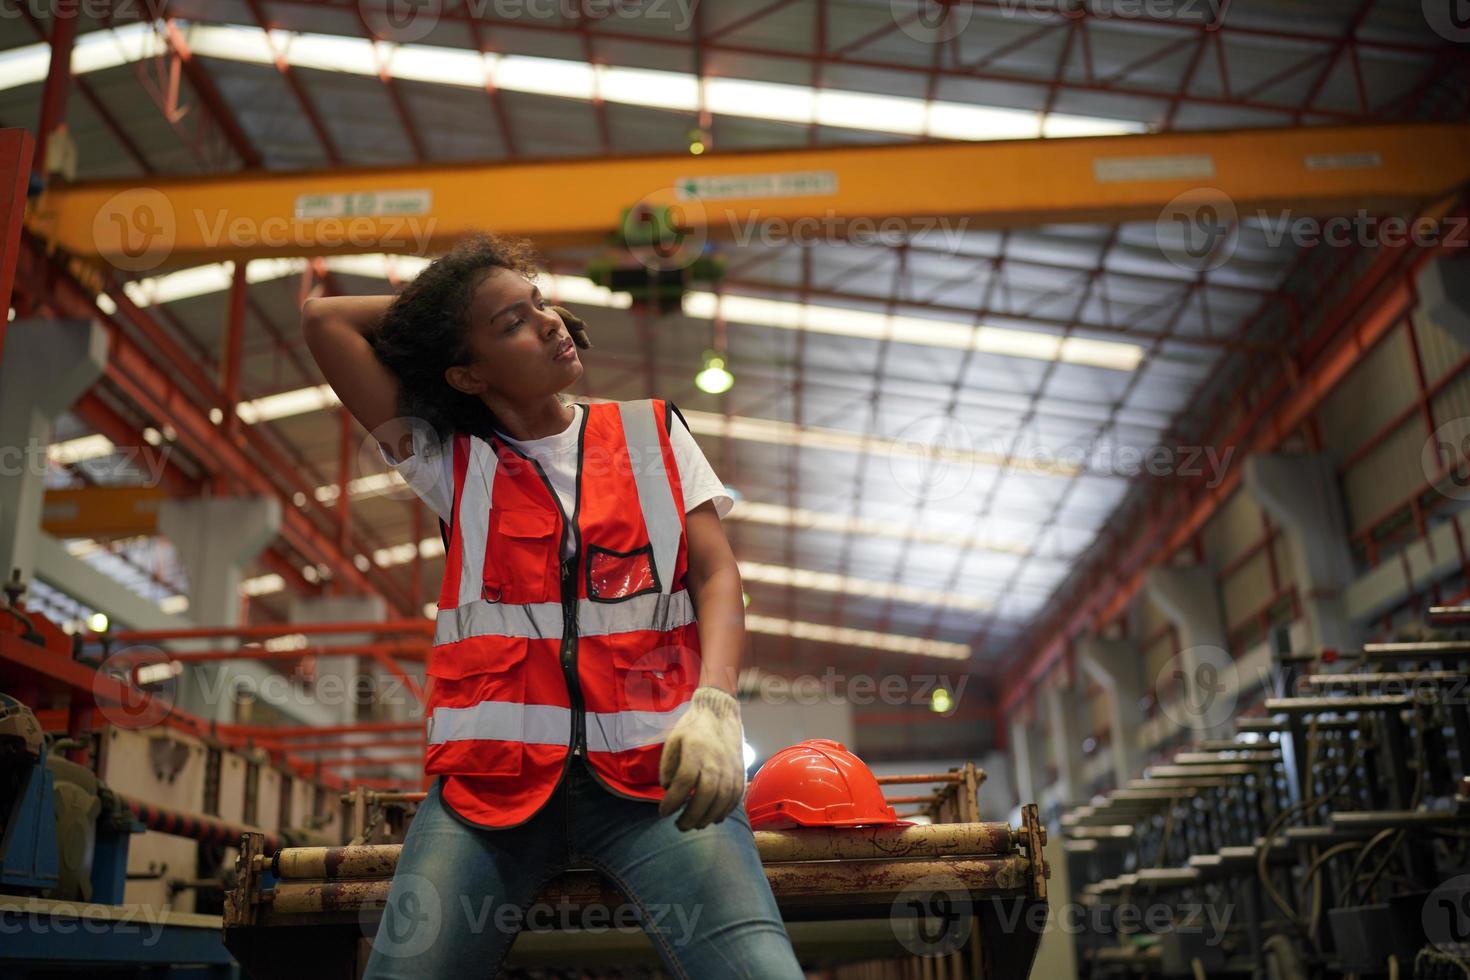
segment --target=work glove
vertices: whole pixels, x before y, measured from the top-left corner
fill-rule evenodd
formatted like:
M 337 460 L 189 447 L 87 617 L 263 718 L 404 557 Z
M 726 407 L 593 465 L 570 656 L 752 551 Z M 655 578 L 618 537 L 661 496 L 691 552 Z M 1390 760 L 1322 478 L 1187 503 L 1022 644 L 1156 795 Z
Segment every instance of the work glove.
M 581 349 L 588 349 L 592 347 L 584 321 L 563 307 L 553 305 L 549 307 L 561 318 L 576 346 Z
M 659 817 L 668 816 L 689 800 L 676 825 L 682 832 L 722 821 L 739 803 L 745 790 L 745 768 L 743 754 L 743 734 L 738 701 L 722 689 L 712 686 L 699 686 L 693 694 L 688 707 L 667 737 L 660 761 L 660 782 L 667 792 L 659 806 Z

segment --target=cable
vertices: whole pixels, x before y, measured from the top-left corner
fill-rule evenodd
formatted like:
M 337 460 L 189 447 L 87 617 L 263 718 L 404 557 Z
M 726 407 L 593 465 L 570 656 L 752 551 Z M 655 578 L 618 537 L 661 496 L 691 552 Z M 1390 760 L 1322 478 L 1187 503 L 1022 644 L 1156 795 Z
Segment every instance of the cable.
M 1468 980 L 1470 980 L 1470 965 L 1463 959 L 1439 951 L 1429 946 L 1425 946 L 1415 955 L 1414 972 L 1416 977 L 1422 975 L 1421 964 L 1422 960 L 1452 965 L 1459 968 Z
M 1358 755 L 1360 739 L 1350 739 L 1342 763 L 1343 776 L 1332 789 L 1283 809 L 1266 829 L 1263 845 L 1258 856 L 1257 870 L 1263 889 L 1270 900 L 1294 926 L 1316 945 L 1311 923 L 1304 921 L 1276 887 L 1267 871 L 1272 845 L 1277 831 L 1298 813 L 1307 811 L 1337 798 L 1354 774 L 1353 766 Z M 1313 771 L 1319 743 L 1317 716 L 1313 716 L 1308 730 L 1305 771 Z
M 1313 885 L 1313 906 L 1310 921 L 1309 937 L 1316 943 L 1320 929 L 1323 906 L 1323 894 L 1325 887 L 1321 878 L 1317 877 L 1328 861 L 1335 856 L 1346 851 L 1363 847 L 1362 842 L 1350 841 L 1337 844 L 1318 855 L 1305 873 L 1301 881 L 1302 887 L 1311 881 Z
M 1403 830 L 1395 828 L 1384 828 L 1366 842 L 1357 857 L 1338 896 L 1337 905 L 1343 907 L 1349 905 L 1354 886 L 1366 858 L 1374 849 L 1388 839 L 1402 834 Z

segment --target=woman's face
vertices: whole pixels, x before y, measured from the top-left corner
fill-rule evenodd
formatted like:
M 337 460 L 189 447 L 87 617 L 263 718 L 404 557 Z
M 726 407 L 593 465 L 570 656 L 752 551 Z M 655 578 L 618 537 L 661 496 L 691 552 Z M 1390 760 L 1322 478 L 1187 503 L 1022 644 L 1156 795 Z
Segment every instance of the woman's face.
M 517 272 L 497 267 L 482 279 L 469 306 L 469 345 L 473 356 L 470 365 L 450 368 L 446 378 L 456 387 L 473 394 L 491 393 L 515 402 L 531 402 L 566 389 L 580 377 L 584 369 L 570 335 L 559 316 L 548 307 L 536 286 Z

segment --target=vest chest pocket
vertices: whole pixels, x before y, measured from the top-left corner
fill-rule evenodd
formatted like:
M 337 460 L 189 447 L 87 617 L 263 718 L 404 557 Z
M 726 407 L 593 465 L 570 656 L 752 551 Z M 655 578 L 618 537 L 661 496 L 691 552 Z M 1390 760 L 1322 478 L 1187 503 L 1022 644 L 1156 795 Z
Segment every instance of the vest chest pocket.
M 486 577 L 482 599 L 521 603 L 553 600 L 558 595 L 559 587 L 555 579 L 555 572 L 559 565 L 557 528 L 558 516 L 545 510 L 492 510 L 492 542 L 486 557 Z
M 628 552 L 620 552 L 590 544 L 587 549 L 587 593 L 590 600 L 605 602 L 616 602 L 644 594 L 660 591 L 661 586 L 652 558 L 652 543 Z
M 472 638 L 432 648 L 425 673 L 432 679 L 425 771 L 431 774 L 474 775 L 518 775 L 522 768 L 527 731 L 526 676 L 529 639 L 492 636 Z

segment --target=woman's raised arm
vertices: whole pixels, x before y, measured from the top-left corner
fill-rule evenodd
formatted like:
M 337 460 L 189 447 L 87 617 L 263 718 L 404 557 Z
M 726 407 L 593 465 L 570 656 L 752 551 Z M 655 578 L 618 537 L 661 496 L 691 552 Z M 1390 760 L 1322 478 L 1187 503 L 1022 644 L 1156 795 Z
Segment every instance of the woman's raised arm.
M 332 296 L 311 298 L 302 306 L 302 328 L 307 345 L 327 381 L 347 410 L 399 460 L 412 456 L 410 429 L 399 417 L 400 380 L 374 353 L 370 339 L 379 327 L 393 296 Z

